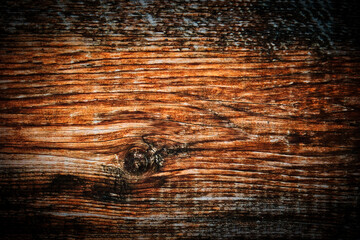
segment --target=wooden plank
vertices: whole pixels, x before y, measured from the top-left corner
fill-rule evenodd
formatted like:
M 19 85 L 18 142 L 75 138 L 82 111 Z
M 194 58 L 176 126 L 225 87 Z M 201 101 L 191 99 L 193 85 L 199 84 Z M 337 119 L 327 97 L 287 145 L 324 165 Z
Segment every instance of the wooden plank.
M 359 61 L 357 13 L 359 5 L 353 2 L 231 1 L 84 1 L 76 3 L 68 1 L 21 1 L 17 2 L 7 1 L 1 11 L 0 86 L 1 90 L 0 109 L 0 229 L 5 239 L 47 238 L 188 239 L 235 239 L 357 239 L 359 230 L 359 99 Z

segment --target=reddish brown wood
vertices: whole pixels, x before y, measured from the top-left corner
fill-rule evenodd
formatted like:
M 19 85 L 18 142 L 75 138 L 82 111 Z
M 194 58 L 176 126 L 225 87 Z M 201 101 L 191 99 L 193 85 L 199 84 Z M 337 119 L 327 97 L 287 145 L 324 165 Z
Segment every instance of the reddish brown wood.
M 356 3 L 348 2 L 257 1 L 85 1 L 76 3 L 68 1 L 26 1 L 6 1 L 1 13 L 0 86 L 1 90 L 0 111 L 0 229 L 4 238 L 13 239 L 35 238 L 126 239 L 243 239 L 357 239 L 359 227 L 359 87 L 359 60 Z

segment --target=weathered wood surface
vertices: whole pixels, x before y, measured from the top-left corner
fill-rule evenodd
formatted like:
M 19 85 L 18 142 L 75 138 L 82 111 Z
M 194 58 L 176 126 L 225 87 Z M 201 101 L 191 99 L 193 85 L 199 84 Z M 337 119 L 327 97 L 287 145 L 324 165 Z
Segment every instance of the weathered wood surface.
M 357 239 L 359 228 L 359 77 L 357 6 L 356 2 L 298 1 L 118 1 L 21 1 L 5 1 L 1 9 L 0 87 L 1 91 L 0 112 L 0 172 L 0 229 L 2 237 L 11 239 L 44 238 L 83 238 L 162 239 L 166 238 L 325 239 Z

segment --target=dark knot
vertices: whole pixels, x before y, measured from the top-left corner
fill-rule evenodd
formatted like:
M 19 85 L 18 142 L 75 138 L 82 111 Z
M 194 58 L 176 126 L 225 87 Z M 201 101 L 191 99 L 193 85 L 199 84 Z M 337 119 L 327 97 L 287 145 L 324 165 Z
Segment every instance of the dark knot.
M 142 174 L 150 170 L 152 163 L 151 165 L 151 160 L 149 155 L 147 151 L 141 148 L 137 147 L 132 147 L 134 148 L 129 149 L 125 156 L 124 161 L 124 166 L 125 170 L 132 174 L 136 174 L 137 175 Z
M 148 172 L 155 172 L 159 171 L 163 164 L 165 157 L 171 155 L 176 155 L 180 153 L 188 152 L 187 144 L 175 145 L 169 147 L 165 145 L 155 144 L 149 141 L 142 137 L 143 142 L 148 146 L 142 145 L 134 146 L 130 147 L 124 157 L 124 163 L 123 161 L 124 170 L 132 175 L 140 175 L 144 174 Z

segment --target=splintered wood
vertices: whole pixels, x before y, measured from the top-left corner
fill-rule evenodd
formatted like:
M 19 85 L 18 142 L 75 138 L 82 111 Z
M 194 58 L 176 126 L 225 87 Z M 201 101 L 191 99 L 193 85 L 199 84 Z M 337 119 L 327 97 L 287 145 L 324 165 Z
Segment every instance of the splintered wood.
M 0 60 L 0 232 L 5 239 L 54 238 L 107 239 L 322 239 L 355 239 L 359 231 L 359 136 L 360 108 L 359 81 L 360 53 L 356 46 L 356 25 L 348 19 L 340 19 L 351 5 L 322 1 L 306 3 L 257 1 L 140 1 L 85 1 L 73 3 L 67 1 L 7 2 L 1 11 Z

